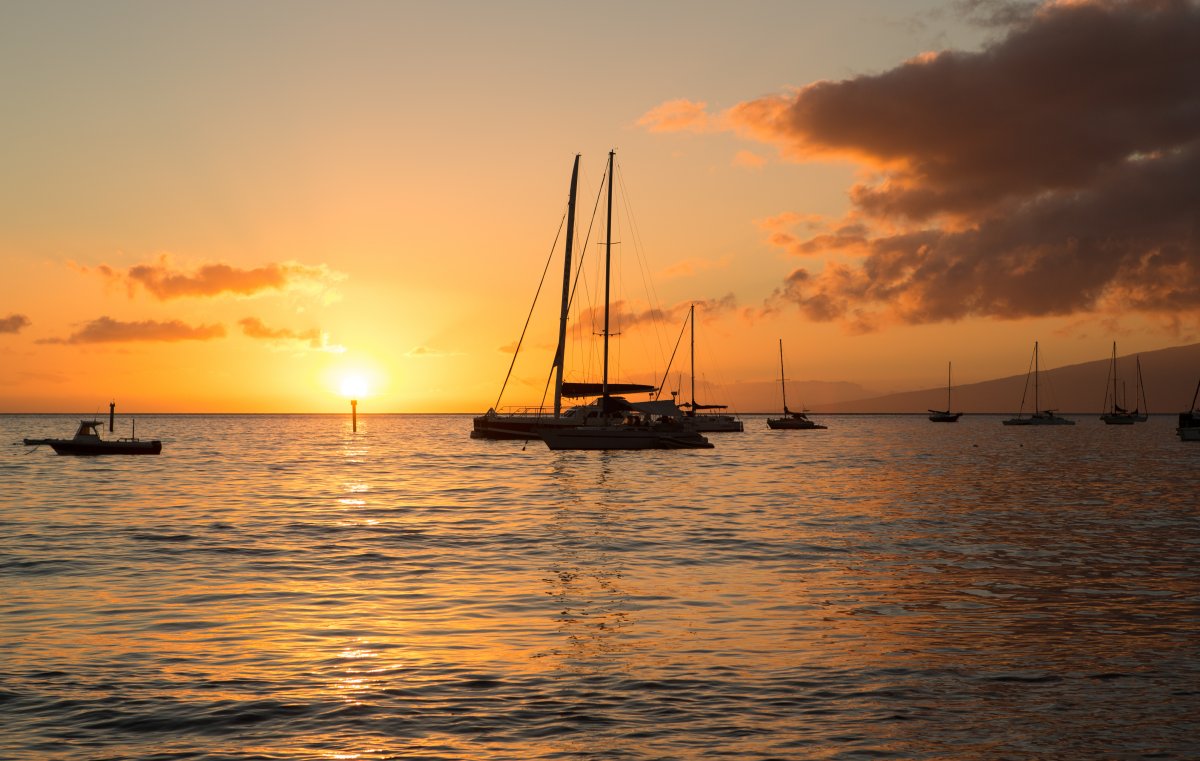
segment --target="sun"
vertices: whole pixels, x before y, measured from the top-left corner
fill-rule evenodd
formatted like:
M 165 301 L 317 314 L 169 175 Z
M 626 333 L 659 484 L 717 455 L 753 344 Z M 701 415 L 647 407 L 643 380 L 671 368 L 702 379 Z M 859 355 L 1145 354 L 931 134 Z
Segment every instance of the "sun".
M 348 372 L 342 376 L 340 384 L 340 393 L 347 398 L 354 399 L 358 399 L 368 396 L 369 392 L 369 385 L 366 376 L 360 373 L 354 372 Z

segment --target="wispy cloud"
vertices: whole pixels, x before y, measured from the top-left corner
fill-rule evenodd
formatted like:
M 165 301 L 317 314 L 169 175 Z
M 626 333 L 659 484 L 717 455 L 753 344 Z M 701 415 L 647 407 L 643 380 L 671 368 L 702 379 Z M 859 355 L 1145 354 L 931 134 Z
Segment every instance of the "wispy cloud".
M 190 326 L 178 320 L 164 321 L 149 320 L 132 322 L 125 322 L 103 316 L 89 322 L 66 338 L 41 339 L 37 343 L 54 344 L 75 344 L 137 342 L 173 342 L 189 340 L 208 340 L 225 336 L 225 328 L 218 324 L 210 325 Z
M 747 150 L 740 150 L 733 156 L 732 165 L 737 167 L 755 169 L 760 169 L 767 163 L 767 159 L 760 155 Z
M 848 219 L 813 233 L 780 224 L 771 233 L 771 242 L 795 254 L 838 254 L 817 271 L 796 270 L 774 296 L 796 305 L 813 320 L 841 320 L 859 330 L 894 320 L 924 323 L 978 316 L 1006 318 L 1136 310 L 1149 314 L 1200 312 L 1200 94 L 1200 5 L 1180 0 L 1070 0 L 1042 4 L 969 2 L 959 6 L 990 25 L 1003 25 L 1007 34 L 978 52 L 946 51 L 922 55 L 881 73 L 839 81 L 819 81 L 789 92 L 739 103 L 725 113 L 728 125 L 745 137 L 777 146 L 790 159 L 838 156 L 858 162 L 871 173 L 849 190 L 853 209 Z
M 422 345 L 412 348 L 405 352 L 404 356 L 411 358 L 431 358 L 440 357 L 457 356 L 461 353 L 437 349 Z
M 27 316 L 23 314 L 14 313 L 0 319 L 0 334 L 9 333 L 18 333 L 24 328 L 30 326 L 31 322 Z
M 345 276 L 332 270 L 325 265 L 306 265 L 295 262 L 272 263 L 248 269 L 225 263 L 208 263 L 189 270 L 177 268 L 169 256 L 163 255 L 151 263 L 137 265 L 121 271 L 106 264 L 99 264 L 94 270 L 109 281 L 124 286 L 131 297 L 140 287 L 160 300 L 166 300 L 184 297 L 210 297 L 228 294 L 243 296 L 251 296 L 266 292 L 305 289 L 322 291 Z M 91 272 L 92 268 L 74 264 L 80 271 Z
M 328 334 L 316 328 L 299 331 L 287 328 L 273 328 L 269 327 L 259 319 L 254 317 L 241 318 L 238 323 L 242 328 L 244 335 L 251 338 L 269 340 L 285 345 L 294 345 L 298 343 L 306 346 L 311 349 L 333 353 L 343 353 L 346 348 L 340 345 L 330 344 Z
M 677 99 L 665 102 L 653 108 L 638 119 L 636 124 L 654 133 L 677 132 L 691 132 L 696 133 L 708 131 L 718 126 L 716 120 L 706 112 L 706 102 L 696 102 L 685 99 Z

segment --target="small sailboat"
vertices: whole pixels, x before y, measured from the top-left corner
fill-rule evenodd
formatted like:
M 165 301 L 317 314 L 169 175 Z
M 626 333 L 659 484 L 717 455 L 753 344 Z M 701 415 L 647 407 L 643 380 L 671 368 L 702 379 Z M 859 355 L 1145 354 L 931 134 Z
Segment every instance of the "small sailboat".
M 1017 417 L 1001 421 L 1005 426 L 1054 425 L 1074 425 L 1075 421 L 1057 415 L 1055 410 L 1040 410 L 1039 385 L 1039 343 L 1035 341 L 1031 372 L 1026 376 L 1025 390 Z M 1027 417 L 1023 417 L 1025 395 L 1028 391 L 1030 376 L 1033 380 L 1034 396 L 1034 412 Z
M 686 410 L 683 414 L 683 422 L 694 430 L 702 432 L 742 432 L 744 428 L 742 421 L 735 416 L 719 412 L 701 412 L 705 410 L 726 410 L 728 405 L 712 404 L 700 404 L 696 402 L 695 379 L 695 332 L 694 303 L 689 308 L 689 317 L 691 332 L 690 336 L 691 372 L 691 392 L 690 401 L 682 403 L 678 406 Z
M 930 409 L 928 419 L 932 422 L 950 423 L 957 422 L 962 414 L 961 412 L 951 412 L 952 407 L 951 402 L 951 363 L 948 363 L 947 388 L 947 403 L 946 410 L 942 411 Z
M 99 432 L 102 420 L 80 420 L 78 429 L 73 438 L 69 439 L 24 439 L 24 445 L 29 446 L 48 445 L 59 455 L 156 455 L 161 453 L 162 445 L 160 440 L 141 440 L 136 437 L 136 421 L 132 421 L 131 437 L 109 440 L 101 439 Z M 109 431 L 113 430 L 115 402 L 110 404 Z
M 1128 425 L 1137 422 L 1145 422 L 1148 418 L 1147 413 L 1142 411 L 1142 407 L 1145 403 L 1145 399 L 1140 362 L 1140 357 L 1136 358 L 1135 408 L 1130 410 L 1123 406 L 1124 398 L 1118 404 L 1118 388 L 1125 388 L 1118 383 L 1116 344 L 1114 340 L 1108 376 L 1106 382 L 1106 393 L 1104 407 L 1106 411 L 1100 415 L 1100 419 L 1106 424 L 1113 425 Z
M 1199 381 L 1188 412 L 1179 413 L 1176 433 L 1182 441 L 1200 441 L 1200 408 L 1197 408 L 1197 400 L 1200 396 L 1200 383 Z
M 616 394 L 653 391 L 655 387 L 630 384 L 614 384 L 609 382 L 610 304 L 612 224 L 615 152 L 610 150 L 607 171 L 607 209 L 605 249 L 604 313 L 602 337 L 603 347 L 603 376 L 598 388 L 601 397 L 592 404 L 581 423 L 575 426 L 554 425 L 535 428 L 534 432 L 553 450 L 616 450 L 712 448 L 712 444 L 698 432 L 685 426 L 678 418 L 664 415 L 657 418 L 640 410 Z M 575 384 L 585 391 L 597 390 L 595 383 Z M 558 384 L 563 395 L 581 395 L 577 392 L 568 393 L 567 386 L 559 380 Z
M 803 410 L 798 412 L 789 410 L 786 400 L 786 381 L 784 375 L 784 369 L 782 343 L 782 339 L 779 339 L 779 345 L 781 376 L 781 387 L 783 403 L 783 418 L 768 418 L 767 423 L 769 428 L 776 430 L 807 430 L 828 429 L 825 425 L 818 424 L 809 419 Z

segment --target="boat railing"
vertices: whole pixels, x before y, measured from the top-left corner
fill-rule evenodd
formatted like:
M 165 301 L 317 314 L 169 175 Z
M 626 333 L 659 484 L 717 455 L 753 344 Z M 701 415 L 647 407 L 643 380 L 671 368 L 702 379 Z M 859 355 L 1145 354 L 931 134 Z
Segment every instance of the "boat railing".
M 504 406 L 497 413 L 504 415 L 517 415 L 535 417 L 553 417 L 554 412 L 553 407 L 537 406 Z

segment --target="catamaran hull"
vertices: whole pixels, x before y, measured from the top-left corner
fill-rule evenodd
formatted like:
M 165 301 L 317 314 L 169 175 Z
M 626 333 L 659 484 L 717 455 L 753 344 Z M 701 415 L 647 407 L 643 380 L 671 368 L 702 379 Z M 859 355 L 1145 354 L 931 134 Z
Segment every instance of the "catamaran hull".
M 1200 427 L 1182 427 L 1177 429 L 1177 434 L 1182 441 L 1200 441 Z
M 597 430 L 584 426 L 571 429 L 546 429 L 540 432 L 541 438 L 551 450 L 624 450 L 713 448 L 713 444 L 698 433 L 686 431 L 667 432 L 641 429 L 625 429 Z
M 540 438 L 539 430 L 550 428 L 573 428 L 579 425 L 578 421 L 555 423 L 553 418 L 530 416 L 525 417 L 507 416 L 488 417 L 482 416 L 475 418 L 471 438 L 498 440 L 531 440 Z

